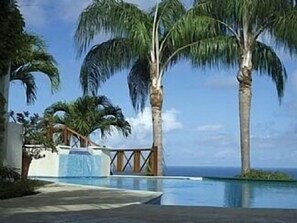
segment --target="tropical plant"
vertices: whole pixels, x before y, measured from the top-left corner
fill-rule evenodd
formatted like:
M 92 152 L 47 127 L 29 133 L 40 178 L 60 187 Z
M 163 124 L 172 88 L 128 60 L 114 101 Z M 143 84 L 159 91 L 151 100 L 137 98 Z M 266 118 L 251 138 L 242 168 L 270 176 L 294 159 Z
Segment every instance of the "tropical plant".
M 32 159 L 38 159 L 46 157 L 41 153 L 46 150 L 53 152 L 56 152 L 56 145 L 51 135 L 49 135 L 49 129 L 52 125 L 49 119 L 40 116 L 36 113 L 31 116 L 29 112 L 17 113 L 10 111 L 10 117 L 14 122 L 23 125 L 23 135 L 22 152 L 23 160 L 22 175 L 25 179 L 27 176 L 28 170 Z M 25 162 L 27 165 L 23 166 Z
M 196 0 L 194 8 L 199 15 L 203 14 L 221 25 L 226 34 L 205 43 L 201 42 L 197 50 L 207 52 L 209 57 L 204 57 L 204 64 L 211 65 L 226 64 L 238 67 L 237 79 L 239 84 L 239 106 L 240 128 L 241 168 L 243 174 L 250 172 L 250 115 L 252 91 L 252 76 L 253 70 L 262 75 L 267 74 L 275 84 L 279 100 L 283 97 L 285 81 L 287 75 L 286 70 L 281 60 L 277 55 L 273 48 L 262 40 L 265 36 L 270 38 L 276 40 L 276 47 L 283 46 L 291 51 L 296 51 L 296 32 L 297 28 L 296 21 L 297 12 L 295 6 L 294 1 L 287 0 L 201 0 Z M 201 65 L 201 59 L 199 54 L 197 54 L 197 64 Z
M 249 172 L 241 175 L 235 176 L 238 178 L 248 179 L 263 180 L 276 180 L 291 181 L 294 179 L 289 175 L 285 173 L 277 171 L 268 171 L 251 169 Z
M 11 65 L 10 77 L 10 81 L 19 81 L 25 86 L 26 90 L 27 103 L 30 104 L 36 100 L 37 88 L 35 80 L 35 74 L 43 74 L 49 78 L 51 84 L 52 92 L 54 92 L 59 89 L 60 80 L 56 62 L 52 56 L 47 51 L 44 41 L 38 36 L 26 33 L 23 34 L 21 47 L 18 49 L 18 53 L 13 59 Z
M 48 119 L 40 116 L 39 114 L 35 113 L 31 116 L 29 112 L 17 113 L 10 111 L 10 117 L 14 122 L 22 125 L 24 130 L 23 133 L 23 155 L 36 159 L 42 158 L 40 152 L 44 149 L 54 152 L 56 151 L 56 146 L 54 142 L 52 137 L 50 137 L 48 133 L 48 128 L 53 125 Z M 40 148 L 38 146 L 36 149 L 28 147 L 27 149 L 26 145 L 41 145 Z
M 116 73 L 124 69 L 129 69 L 128 82 L 131 100 L 133 105 L 136 110 L 142 110 L 145 106 L 146 99 L 149 95 L 152 114 L 153 132 L 153 146 L 158 147 L 158 162 L 157 175 L 163 175 L 163 154 L 162 121 L 163 89 L 162 79 L 165 71 L 181 60 L 190 58 L 191 54 L 191 50 L 201 40 L 215 35 L 219 26 L 209 19 L 205 20 L 205 16 L 200 17 L 194 15 L 192 10 L 187 11 L 183 4 L 178 0 L 163 0 L 155 5 L 151 10 L 147 11 L 142 10 L 135 5 L 123 1 L 115 0 L 93 0 L 93 2 L 81 13 L 75 35 L 75 40 L 81 54 L 85 51 L 97 34 L 103 32 L 112 34 L 112 39 L 95 45 L 90 49 L 85 58 L 81 68 L 80 79 L 85 94 L 90 92 L 95 94 L 100 85 Z
M 116 130 L 124 135 L 124 136 L 128 136 L 131 132 L 131 128 L 130 124 L 126 121 L 122 112 L 120 108 L 113 106 L 109 99 L 104 96 L 95 96 L 93 97 L 87 96 L 83 97 L 80 97 L 73 102 L 57 102 L 53 104 L 45 109 L 44 115 L 50 119 L 55 123 L 65 125 L 70 128 L 82 135 L 86 137 L 95 132 L 99 131 L 102 138 L 108 135 L 112 134 L 113 131 Z

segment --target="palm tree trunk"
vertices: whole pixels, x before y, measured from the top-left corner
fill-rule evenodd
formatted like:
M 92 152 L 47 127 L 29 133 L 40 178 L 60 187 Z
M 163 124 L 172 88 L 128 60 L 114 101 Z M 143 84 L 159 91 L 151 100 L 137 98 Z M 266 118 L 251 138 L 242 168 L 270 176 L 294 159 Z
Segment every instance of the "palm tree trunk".
M 3 104 L 0 106 L 3 110 L 4 111 L 0 111 L 0 115 L 3 115 L 3 118 L 1 120 L 2 122 L 0 128 L 0 166 L 2 166 L 5 159 L 7 146 L 7 137 L 8 117 L 8 103 L 9 91 L 10 71 L 11 67 L 10 62 L 8 66 L 7 73 L 4 75 L 0 76 L 0 93 L 3 100 L 1 100 Z
M 151 86 L 150 91 L 150 101 L 152 114 L 153 136 L 153 146 L 157 146 L 157 173 L 155 173 L 159 176 L 163 176 L 163 143 L 162 122 L 162 113 L 163 95 L 163 91 L 162 86 L 157 85 L 159 84 L 154 84 L 154 78 L 156 78 L 156 65 L 153 63 L 151 66 L 151 77 L 153 77 Z
M 252 71 L 251 55 L 252 55 L 251 51 L 247 51 L 242 57 L 241 66 L 237 78 L 239 82 L 239 107 L 240 129 L 240 135 L 241 157 L 241 169 L 242 175 L 250 171 L 250 117 L 251 99 L 252 93 L 251 91 L 252 79 L 251 75 Z

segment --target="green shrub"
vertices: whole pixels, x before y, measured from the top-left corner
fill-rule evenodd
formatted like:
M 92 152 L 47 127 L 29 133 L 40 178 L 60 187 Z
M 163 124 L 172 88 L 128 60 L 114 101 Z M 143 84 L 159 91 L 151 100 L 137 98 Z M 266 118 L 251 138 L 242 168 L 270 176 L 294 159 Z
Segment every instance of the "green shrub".
M 276 171 L 275 172 L 271 171 L 267 171 L 251 169 L 248 173 L 239 175 L 235 177 L 249 179 L 271 180 L 292 180 L 294 179 L 290 176 L 288 174 Z
M 0 199 L 6 199 L 10 198 L 23 196 L 36 194 L 37 192 L 34 190 L 38 187 L 48 184 L 49 182 L 37 180 L 27 180 L 21 179 L 20 175 L 13 169 L 8 167 L 0 167 Z
M 20 179 L 20 174 L 16 172 L 13 168 L 7 167 L 0 167 L 0 182 L 12 182 L 16 181 Z
M 26 181 L 20 180 L 19 181 L 13 182 L 1 182 L 0 185 L 0 199 L 6 199 L 16 197 L 24 196 L 29 195 L 36 194 L 35 190 L 34 192 L 34 187 L 31 187 Z

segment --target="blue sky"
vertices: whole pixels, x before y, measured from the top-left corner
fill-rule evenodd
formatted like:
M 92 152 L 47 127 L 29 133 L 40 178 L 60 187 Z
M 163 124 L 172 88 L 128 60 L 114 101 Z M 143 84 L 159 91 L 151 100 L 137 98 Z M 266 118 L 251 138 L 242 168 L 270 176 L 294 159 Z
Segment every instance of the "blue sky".
M 163 108 L 165 161 L 167 165 L 194 166 L 240 166 L 238 103 L 238 94 L 236 78 L 236 70 L 203 70 L 192 67 L 185 61 L 175 66 L 165 74 L 163 82 L 164 86 L 164 104 Z M 43 112 L 44 108 L 57 101 L 71 101 L 82 95 L 79 83 L 79 71 L 82 59 L 76 59 L 76 50 L 74 46 L 73 35 L 76 27 L 76 23 L 79 13 L 89 4 L 91 0 L 18 0 L 22 12 L 25 18 L 28 31 L 41 35 L 47 43 L 49 52 L 54 56 L 58 63 L 62 82 L 60 91 L 52 96 L 48 80 L 37 73 L 38 99 L 34 105 L 27 106 L 25 102 L 25 91 L 20 83 L 11 83 L 9 108 L 16 111 Z M 274 84 L 269 78 L 264 76 L 259 77 L 255 72 L 253 80 L 253 93 L 251 117 L 251 155 L 253 167 L 297 167 L 297 73 L 296 58 L 290 58 L 285 52 L 279 51 L 279 55 L 285 64 L 288 72 L 285 94 L 281 106 L 279 105 Z M 149 147 L 152 143 L 150 108 L 149 103 L 143 114 L 138 114 L 134 111 L 130 102 L 126 81 L 127 70 L 116 74 L 99 90 L 99 94 L 105 95 L 112 100 L 113 104 L 120 106 L 133 128 L 133 134 L 126 139 L 116 134 L 101 142 L 98 135 L 94 135 L 93 139 L 103 144 L 117 148 Z M 129 0 L 146 9 L 155 1 L 141 0 Z M 100 36 L 96 41 L 101 41 L 107 37 Z M 185 0 L 188 4 L 190 0 Z

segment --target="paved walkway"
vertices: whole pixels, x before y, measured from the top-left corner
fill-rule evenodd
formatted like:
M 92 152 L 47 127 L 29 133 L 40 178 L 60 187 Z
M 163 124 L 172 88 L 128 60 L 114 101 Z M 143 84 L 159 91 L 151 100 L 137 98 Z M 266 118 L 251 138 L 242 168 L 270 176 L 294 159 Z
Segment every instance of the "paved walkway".
M 0 222 L 3 223 L 103 223 L 157 223 L 161 222 L 202 223 L 261 223 L 297 223 L 297 210 L 265 209 L 219 208 L 207 207 L 164 206 L 145 204 L 151 200 L 155 200 L 162 194 L 153 192 L 110 189 L 91 187 L 52 185 L 41 189 L 41 193 L 37 195 L 5 200 L 0 200 Z

